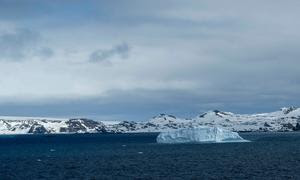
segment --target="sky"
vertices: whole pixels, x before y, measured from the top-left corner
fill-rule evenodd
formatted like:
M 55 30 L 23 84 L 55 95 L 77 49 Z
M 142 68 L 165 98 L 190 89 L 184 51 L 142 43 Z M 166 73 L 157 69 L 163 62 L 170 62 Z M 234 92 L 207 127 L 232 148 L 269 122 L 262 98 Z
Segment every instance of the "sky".
M 296 0 L 248 0 L 244 1 L 236 0 L 219 1 L 215 0 L 153 0 L 149 1 L 139 0 L 106 1 L 102 0 L 44 0 L 0 0 L 0 115 L 29 116 L 77 117 L 87 117 L 99 120 L 127 120 L 144 121 L 160 113 L 173 114 L 180 117 L 193 117 L 202 112 L 216 109 L 238 113 L 249 113 L 274 111 L 285 106 L 299 106 L 300 102 L 300 10 L 300 1 Z

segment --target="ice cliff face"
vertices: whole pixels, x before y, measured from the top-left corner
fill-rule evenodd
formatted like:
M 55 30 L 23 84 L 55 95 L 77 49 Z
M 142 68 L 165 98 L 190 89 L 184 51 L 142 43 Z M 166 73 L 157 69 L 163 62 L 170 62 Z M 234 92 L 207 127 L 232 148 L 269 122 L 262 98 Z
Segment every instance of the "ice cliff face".
M 83 118 L 75 119 L 64 119 L 42 118 L 10 117 L 0 117 L 0 134 L 23 134 L 30 133 L 34 134 L 61 133 L 102 133 L 106 132 L 117 133 L 127 133 L 150 132 L 161 132 L 168 131 L 173 129 L 192 128 L 204 126 L 213 127 L 220 127 L 232 131 L 296 131 L 300 130 L 300 108 L 291 107 L 287 108 L 283 108 L 278 111 L 269 113 L 255 114 L 236 114 L 228 112 L 224 112 L 216 110 L 207 112 L 190 119 L 178 118 L 172 115 L 161 114 L 150 119 L 149 121 L 143 122 L 124 121 L 117 123 L 109 123 L 105 122 L 105 125 L 101 122 Z
M 217 127 L 206 127 L 202 126 L 204 127 L 191 128 L 175 130 L 165 131 L 167 132 L 161 132 L 157 137 L 157 142 L 160 143 L 165 143 L 169 144 L 178 143 L 215 143 L 236 142 L 248 142 L 248 141 L 239 136 L 238 133 Z

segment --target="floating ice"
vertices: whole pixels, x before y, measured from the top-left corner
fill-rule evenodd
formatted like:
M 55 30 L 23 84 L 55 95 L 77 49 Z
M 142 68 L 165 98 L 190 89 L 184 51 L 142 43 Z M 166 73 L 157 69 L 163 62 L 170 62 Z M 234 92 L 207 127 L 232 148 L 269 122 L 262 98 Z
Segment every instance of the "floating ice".
M 240 137 L 238 133 L 227 130 L 217 127 L 197 127 L 199 128 L 194 128 L 182 129 L 164 132 L 162 132 L 158 135 L 157 140 L 158 143 L 170 143 L 168 144 L 177 143 L 214 143 L 235 142 L 248 142 L 248 140 L 246 140 L 241 137 Z

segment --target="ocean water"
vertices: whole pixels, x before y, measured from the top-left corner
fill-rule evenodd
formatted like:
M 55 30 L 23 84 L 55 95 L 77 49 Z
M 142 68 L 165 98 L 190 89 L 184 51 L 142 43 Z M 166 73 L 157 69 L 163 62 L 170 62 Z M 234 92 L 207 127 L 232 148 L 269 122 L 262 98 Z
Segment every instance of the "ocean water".
M 300 179 L 300 133 L 243 133 L 241 136 L 253 142 L 247 143 L 198 144 L 181 144 L 173 145 L 159 144 L 155 143 L 156 133 L 144 133 L 142 134 L 84 134 L 62 135 L 32 135 L 0 136 L 0 179 L 6 180 L 13 179 Z

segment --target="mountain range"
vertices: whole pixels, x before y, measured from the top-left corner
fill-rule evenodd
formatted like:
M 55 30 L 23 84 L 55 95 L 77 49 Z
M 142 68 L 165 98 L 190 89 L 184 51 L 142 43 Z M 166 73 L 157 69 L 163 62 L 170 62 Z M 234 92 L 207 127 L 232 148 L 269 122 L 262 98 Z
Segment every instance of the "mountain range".
M 187 128 L 204 126 L 215 127 L 222 127 L 222 128 L 238 132 L 250 132 L 257 131 L 261 132 L 272 131 L 296 131 L 300 130 L 300 108 L 292 107 L 282 108 L 278 111 L 268 113 L 252 114 L 236 114 L 229 112 L 224 112 L 217 110 L 209 111 L 192 118 L 180 118 L 167 114 L 160 114 L 145 122 L 125 121 L 118 122 L 96 121 L 85 118 L 63 119 L 53 118 L 31 117 L 22 117 L 0 116 L 0 134 L 50 134 L 73 133 L 130 133 L 153 132 L 161 132 L 173 129 Z

